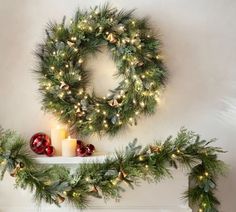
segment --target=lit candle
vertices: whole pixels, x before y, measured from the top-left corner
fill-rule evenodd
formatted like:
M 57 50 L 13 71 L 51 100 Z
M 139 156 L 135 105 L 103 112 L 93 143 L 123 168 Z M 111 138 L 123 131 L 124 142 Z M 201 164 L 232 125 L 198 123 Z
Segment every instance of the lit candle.
M 62 143 L 62 156 L 67 157 L 72 157 L 76 156 L 76 152 L 77 140 L 75 139 L 73 139 L 69 137 L 68 138 L 63 140 Z
M 55 149 L 55 155 L 57 156 L 61 156 L 62 154 L 62 139 L 63 141 L 66 137 L 66 129 L 60 126 L 55 127 L 57 128 L 52 128 L 51 131 L 51 143 L 52 145 Z

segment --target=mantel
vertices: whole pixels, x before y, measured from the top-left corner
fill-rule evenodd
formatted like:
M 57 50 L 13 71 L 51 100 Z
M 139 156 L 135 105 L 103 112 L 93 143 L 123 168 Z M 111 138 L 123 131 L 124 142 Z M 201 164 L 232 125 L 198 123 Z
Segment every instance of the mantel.
M 104 162 L 106 157 L 110 155 L 111 155 L 111 153 L 95 152 L 92 156 L 86 157 L 65 157 L 59 156 L 49 157 L 45 156 L 35 157 L 36 161 L 41 164 L 67 164 L 72 165 L 88 163 L 102 163 Z

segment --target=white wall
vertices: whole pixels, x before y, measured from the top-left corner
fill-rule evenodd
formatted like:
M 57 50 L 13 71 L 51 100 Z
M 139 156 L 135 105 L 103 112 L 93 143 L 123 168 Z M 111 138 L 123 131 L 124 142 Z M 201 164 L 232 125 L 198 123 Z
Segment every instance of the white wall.
M 201 0 L 195 1 L 191 0 L 132 0 L 128 1 L 122 0 L 110 1 L 115 7 L 129 9 L 137 8 L 136 14 L 141 17 L 149 16 L 154 29 L 159 29 L 164 46 L 163 50 L 170 75 L 160 108 L 154 116 L 140 120 L 138 126 L 133 127 L 113 138 L 88 138 L 88 140 L 94 143 L 99 150 L 108 151 L 123 146 L 135 137 L 139 138 L 140 143 L 149 143 L 158 138 L 163 138 L 176 133 L 180 127 L 184 126 L 199 133 L 206 138 L 218 137 L 217 145 L 224 147 L 229 152 L 221 157 L 232 167 L 227 177 L 219 181 L 218 195 L 222 203 L 221 212 L 234 212 L 236 208 L 235 198 L 236 188 L 235 180 L 236 176 L 235 154 L 236 146 L 235 142 L 236 132 L 236 46 L 236 1 L 230 0 Z M 42 41 L 46 24 L 50 20 L 61 20 L 63 15 L 72 16 L 78 6 L 85 9 L 106 1 L 46 0 L 20 0 L 0 0 L 0 116 L 0 124 L 5 128 L 15 129 L 27 137 L 38 131 L 48 132 L 52 123 L 52 117 L 42 112 L 35 77 L 31 70 L 37 65 L 33 54 L 36 44 Z M 101 60 L 95 62 L 100 74 L 94 76 L 94 86 L 101 94 L 105 94 L 107 89 L 114 88 L 117 81 L 113 81 L 105 85 L 100 85 L 101 75 L 115 70 L 113 63 L 104 63 L 106 56 L 100 55 Z M 7 180 L 0 183 L 0 193 L 1 197 L 6 194 L 15 197 L 20 194 L 13 191 L 11 181 Z M 11 211 L 4 208 L 14 204 L 9 197 L 9 202 L 5 201 L 0 211 Z M 105 78 L 108 83 L 111 75 L 107 74 Z M 129 198 L 137 193 L 127 193 Z M 18 201 L 22 204 L 22 200 L 20 196 L 14 203 Z M 91 61 L 90 67 L 94 67 L 95 61 Z M 141 190 L 147 192 L 148 186 Z

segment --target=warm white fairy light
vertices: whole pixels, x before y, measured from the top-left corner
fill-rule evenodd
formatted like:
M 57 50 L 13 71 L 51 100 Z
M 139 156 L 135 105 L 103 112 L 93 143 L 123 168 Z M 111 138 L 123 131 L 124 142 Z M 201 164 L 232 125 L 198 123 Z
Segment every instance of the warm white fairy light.
M 72 42 L 73 41 L 76 41 L 77 39 L 77 38 L 73 36 L 74 37 L 71 37 Z
M 78 61 L 79 64 L 83 63 L 83 59 L 81 57 Z
M 145 103 L 144 102 L 140 102 L 140 106 L 143 107 L 145 106 Z
M 61 98 L 65 95 L 64 94 L 62 91 L 59 95 L 60 99 Z

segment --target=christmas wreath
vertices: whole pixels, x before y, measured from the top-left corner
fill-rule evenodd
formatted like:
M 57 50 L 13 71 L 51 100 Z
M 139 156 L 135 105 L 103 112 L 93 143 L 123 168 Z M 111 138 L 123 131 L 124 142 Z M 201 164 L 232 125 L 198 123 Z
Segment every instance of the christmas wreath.
M 103 7 L 97 7 L 93 8 L 89 11 L 84 11 L 78 10 L 70 23 L 66 23 L 65 17 L 60 24 L 56 23 L 50 23 L 46 31 L 47 36 L 45 42 L 39 46 L 37 53 L 39 60 L 39 66 L 37 70 L 40 89 L 42 96 L 43 109 L 56 115 L 73 130 L 81 135 L 88 135 L 93 133 L 97 133 L 101 134 L 106 133 L 114 135 L 120 129 L 128 124 L 136 124 L 136 118 L 142 114 L 152 114 L 158 101 L 160 89 L 162 88 L 166 77 L 166 71 L 160 58 L 160 42 L 153 34 L 146 19 L 138 19 L 133 16 L 131 11 L 119 11 L 106 5 Z M 86 90 L 89 80 L 89 73 L 85 66 L 87 56 L 96 53 L 103 45 L 107 46 L 110 51 L 118 70 L 117 75 L 122 77 L 118 87 L 114 89 L 105 97 L 98 97 L 95 92 L 90 93 Z
M 64 201 L 73 205 L 78 208 L 86 208 L 89 204 L 88 200 L 90 196 L 108 199 L 112 198 L 117 199 L 121 198 L 121 191 L 125 191 L 122 186 L 125 183 L 132 187 L 141 180 L 145 180 L 149 182 L 157 182 L 166 177 L 172 177 L 170 167 L 178 168 L 179 165 L 190 171 L 189 176 L 191 183 L 191 187 L 185 192 L 184 196 L 192 205 L 197 207 L 199 212 L 217 212 L 217 205 L 220 203 L 215 196 L 214 192 L 216 188 L 216 180 L 219 175 L 224 174 L 225 168 L 225 163 L 217 158 L 218 153 L 224 152 L 219 148 L 208 145 L 213 141 L 202 140 L 198 135 L 188 131 L 186 129 L 182 129 L 175 138 L 170 137 L 163 142 L 157 142 L 151 145 L 145 147 L 137 146 L 135 142 L 128 145 L 125 150 L 116 152 L 113 157 L 108 157 L 103 164 L 81 164 L 75 172 L 61 166 L 54 166 L 48 167 L 40 166 L 34 160 L 26 147 L 26 140 L 14 132 L 0 130 L 0 175 L 2 179 L 7 169 L 15 179 L 16 186 L 25 189 L 29 188 L 34 194 L 34 198 L 36 202 L 46 201 L 47 203 L 59 205 Z

